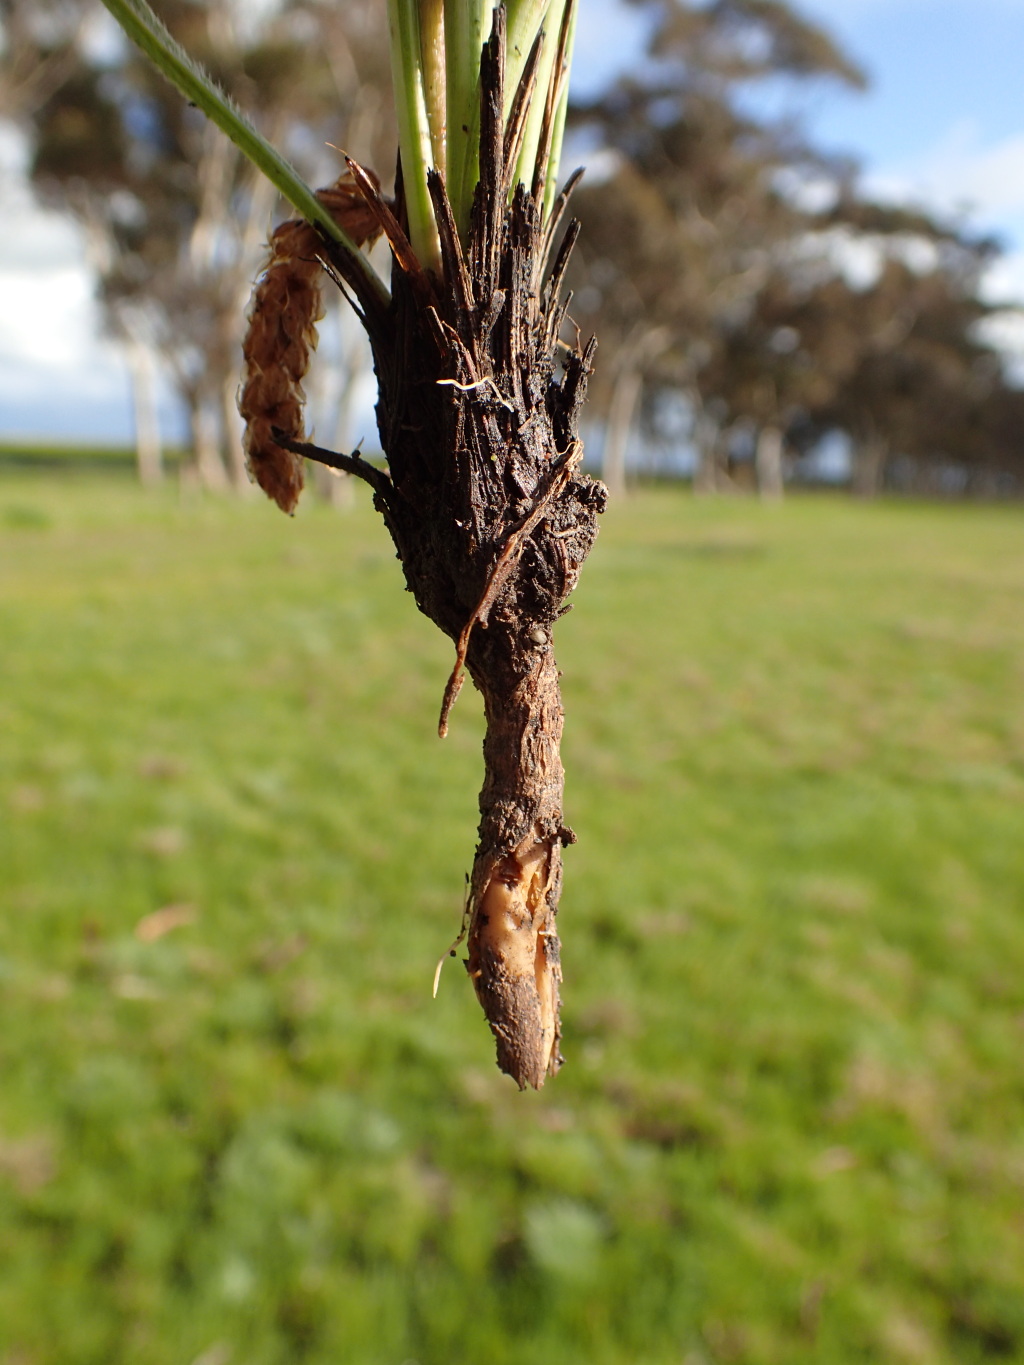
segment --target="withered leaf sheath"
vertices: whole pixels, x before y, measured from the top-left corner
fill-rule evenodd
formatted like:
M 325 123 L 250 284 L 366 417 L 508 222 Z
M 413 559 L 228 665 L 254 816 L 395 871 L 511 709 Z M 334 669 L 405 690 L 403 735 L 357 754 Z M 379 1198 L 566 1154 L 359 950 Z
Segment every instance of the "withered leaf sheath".
M 304 483 L 302 458 L 281 444 L 279 439 L 304 440 L 304 378 L 317 343 L 316 323 L 323 317 L 323 245 L 318 232 L 304 220 L 289 220 L 276 228 L 269 239 L 269 254 L 254 289 L 243 346 L 243 381 L 237 406 L 245 423 L 243 442 L 250 470 L 260 487 L 287 513 L 293 512 Z M 317 196 L 358 246 L 375 240 L 381 231 L 376 218 L 346 172 L 332 187 L 318 191 Z
M 324 240 L 320 252 L 357 297 L 373 351 L 379 388 L 378 425 L 389 471 L 282 437 L 290 450 L 359 474 L 371 484 L 418 606 L 456 645 L 456 666 L 444 695 L 440 729 L 443 734 L 465 667 L 483 698 L 486 722 L 479 833 L 470 884 L 467 969 L 496 1041 L 498 1065 L 522 1087 L 540 1087 L 559 1067 L 561 965 L 556 921 L 562 877 L 562 848 L 575 840 L 563 817 L 562 708 L 552 635 L 595 537 L 607 490 L 582 472 L 578 423 L 595 345 L 566 344 L 560 337 L 567 310 L 561 286 L 577 226 L 571 224 L 552 262 L 548 260 L 565 197 L 547 225 L 543 211 L 544 175 L 512 190 L 517 147 L 504 133 L 504 9 L 498 6 L 481 65 L 480 179 L 467 233 L 460 241 L 441 175 L 428 176 L 443 260 L 440 276 L 420 268 L 406 235 L 400 189 L 393 212 L 357 166 L 352 174 L 393 248 L 392 303 L 378 312 L 343 253 Z

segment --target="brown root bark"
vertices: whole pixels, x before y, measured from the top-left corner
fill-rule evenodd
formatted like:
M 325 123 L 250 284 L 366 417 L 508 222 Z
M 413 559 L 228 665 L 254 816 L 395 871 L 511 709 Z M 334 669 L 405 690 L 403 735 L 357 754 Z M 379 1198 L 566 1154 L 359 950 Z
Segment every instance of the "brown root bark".
M 498 1065 L 523 1087 L 539 1087 L 560 1065 L 558 905 L 562 846 L 574 840 L 562 817 L 563 774 L 559 752 L 563 718 L 551 636 L 594 540 L 606 497 L 604 485 L 582 474 L 578 422 L 595 346 L 567 345 L 559 338 L 567 311 L 560 290 L 577 227 L 571 224 L 552 262 L 548 260 L 555 225 L 543 222 L 543 177 L 509 195 L 516 146 L 504 144 L 503 123 L 504 10 L 499 8 L 481 66 L 481 177 L 466 242 L 459 240 L 440 175 L 430 180 L 442 249 L 443 279 L 420 270 L 406 238 L 400 192 L 392 209 L 359 167 L 349 164 L 393 249 L 392 306 L 382 314 L 342 255 L 325 240 L 323 257 L 354 292 L 372 346 L 379 387 L 378 424 L 388 463 L 387 475 L 354 456 L 333 456 L 274 431 L 280 445 L 360 475 L 372 485 L 417 604 L 456 644 L 456 663 L 442 707 L 442 735 L 466 667 L 484 699 L 487 727 L 479 839 L 471 878 L 468 969 L 497 1043 Z
M 593 542 L 605 487 L 581 473 L 577 421 L 594 348 L 567 350 L 556 363 L 556 339 L 561 310 L 556 289 L 532 287 L 540 245 L 539 208 L 523 191 L 501 212 L 492 278 L 470 254 L 466 301 L 448 294 L 423 301 L 418 282 L 399 275 L 394 281 L 401 349 L 391 371 L 378 364 L 381 389 L 379 413 L 392 486 L 377 493 L 417 603 L 456 643 L 456 667 L 445 695 L 440 728 L 443 734 L 458 690 L 463 660 L 484 701 L 487 726 L 479 839 L 471 878 L 468 970 L 495 1038 L 499 1066 L 521 1085 L 539 1088 L 559 1067 L 559 943 L 555 922 L 561 885 L 561 847 L 574 839 L 563 821 L 562 710 L 551 635 Z
M 489 637 L 470 663 L 474 679 L 483 695 L 487 727 L 484 745 L 485 782 L 481 795 L 480 837 L 471 882 L 467 968 L 496 1039 L 499 1066 L 521 1084 L 537 1088 L 560 1066 L 560 948 L 556 925 L 562 871 L 561 848 L 575 838 L 564 825 L 562 808 L 564 776 L 560 755 L 563 714 L 553 649 L 546 632 L 538 631 L 523 638 L 501 632 Z

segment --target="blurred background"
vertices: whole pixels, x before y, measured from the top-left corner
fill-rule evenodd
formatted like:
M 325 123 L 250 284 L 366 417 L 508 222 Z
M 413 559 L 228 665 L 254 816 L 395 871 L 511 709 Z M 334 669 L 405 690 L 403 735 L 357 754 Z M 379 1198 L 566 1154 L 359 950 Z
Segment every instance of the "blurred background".
M 465 695 L 444 746 L 432 738 L 450 647 L 412 608 L 386 536 L 362 490 L 322 472 L 293 521 L 249 494 L 235 406 L 243 313 L 278 203 L 227 144 L 148 69 L 92 0 L 0 1 L 0 1050 L 0 1365 L 516 1362 L 603 1365 L 1024 1361 L 1024 711 L 1024 539 L 1024 116 L 1018 92 L 1024 9 L 1008 0 L 727 0 L 633 4 L 583 0 L 564 171 L 584 163 L 572 317 L 601 341 L 588 412 L 587 457 L 614 497 L 558 645 L 566 700 L 567 814 L 581 841 L 566 857 L 564 1068 L 540 1095 L 521 1095 L 494 1068 L 490 1038 L 458 961 L 429 998 L 434 963 L 457 932 L 475 824 L 482 718 Z M 337 177 L 340 146 L 388 179 L 394 156 L 383 7 L 376 3 L 174 3 L 160 15 L 315 185 Z M 357 327 L 332 301 L 307 389 L 318 441 L 375 449 L 373 375 Z
M 574 125 L 563 161 L 589 169 L 575 205 L 586 227 L 575 265 L 575 321 L 599 334 L 602 351 L 591 408 L 590 458 L 618 493 L 630 468 L 692 478 L 700 489 L 754 485 L 776 497 L 785 482 L 825 481 L 870 494 L 880 487 L 945 494 L 1019 492 L 1024 279 L 1024 159 L 1015 57 L 1024 42 L 1024 17 L 1014 5 L 868 0 L 794 8 L 782 3 L 622 4 L 598 0 L 583 14 L 574 78 Z M 147 480 L 159 477 L 163 446 L 190 449 L 189 472 L 209 487 L 245 483 L 236 410 L 238 325 L 276 206 L 271 193 L 124 43 L 108 13 L 95 3 L 5 4 L 0 161 L 7 223 L 0 267 L 0 442 L 135 445 Z M 334 180 L 344 149 L 389 176 L 394 152 L 383 20 L 379 4 L 180 4 L 164 11 L 184 39 L 317 185 Z M 321 441 L 373 440 L 373 382 L 357 328 L 341 307 L 332 307 L 309 397 Z

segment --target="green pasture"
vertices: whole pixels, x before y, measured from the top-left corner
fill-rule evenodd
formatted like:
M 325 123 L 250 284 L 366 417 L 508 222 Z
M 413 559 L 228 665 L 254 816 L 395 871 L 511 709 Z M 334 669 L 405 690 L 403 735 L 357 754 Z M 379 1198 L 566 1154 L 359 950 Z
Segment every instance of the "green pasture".
M 290 522 L 266 504 L 144 496 L 126 480 L 4 475 L 0 495 L 0 1365 L 829 1365 L 1024 1361 L 1024 515 L 1019 507 L 877 505 L 807 497 L 778 508 L 650 491 L 611 511 L 557 643 L 566 697 L 567 814 L 581 841 L 567 853 L 563 905 L 565 1068 L 539 1095 L 521 1094 L 494 1069 L 492 1042 L 461 965 L 449 960 L 432 1001 L 433 966 L 456 932 L 475 831 L 481 726 L 476 696 L 464 691 L 443 744 L 434 729 L 453 649 L 414 608 L 383 530 L 364 499 L 348 514 L 308 505 Z
M 11 475 L 47 473 L 71 476 L 105 473 L 109 475 L 134 475 L 136 468 L 135 452 L 129 447 L 100 444 L 88 446 L 69 446 L 65 444 L 7 439 L 0 439 L 0 477 L 7 485 Z M 163 464 L 170 470 L 176 470 L 184 461 L 184 452 L 175 446 L 163 452 Z

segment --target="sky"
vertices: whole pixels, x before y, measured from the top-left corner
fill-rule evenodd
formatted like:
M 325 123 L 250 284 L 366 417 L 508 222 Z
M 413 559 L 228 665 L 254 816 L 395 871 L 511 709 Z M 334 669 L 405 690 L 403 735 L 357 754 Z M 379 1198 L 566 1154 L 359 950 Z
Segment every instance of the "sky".
M 832 82 L 819 82 L 792 99 L 818 146 L 854 156 L 863 166 L 863 183 L 873 193 L 887 199 L 918 203 L 953 215 L 1002 241 L 1005 253 L 985 284 L 993 302 L 1024 302 L 1024 0 L 798 0 L 796 9 L 828 28 L 869 77 L 867 92 L 849 91 Z M 127 442 L 131 437 L 130 390 L 117 348 L 99 336 L 83 241 L 66 221 L 35 208 L 19 177 L 20 153 L 17 137 L 0 125 L 0 196 L 6 225 L 0 243 L 0 436 Z M 580 91 L 597 88 L 635 55 L 643 38 L 636 11 L 623 11 L 617 0 L 582 0 L 573 81 Z M 1017 356 L 1024 357 L 1024 321 L 1012 320 L 999 335 Z M 164 405 L 168 436 L 181 436 L 170 402 Z
M 811 125 L 822 145 L 852 151 L 863 164 L 866 186 L 886 198 L 917 202 L 958 216 L 1001 240 L 1006 255 L 987 285 L 993 300 L 1024 301 L 1024 0 L 802 0 L 801 11 L 827 27 L 865 70 L 870 84 L 865 94 L 833 88 L 819 92 L 808 112 Z

